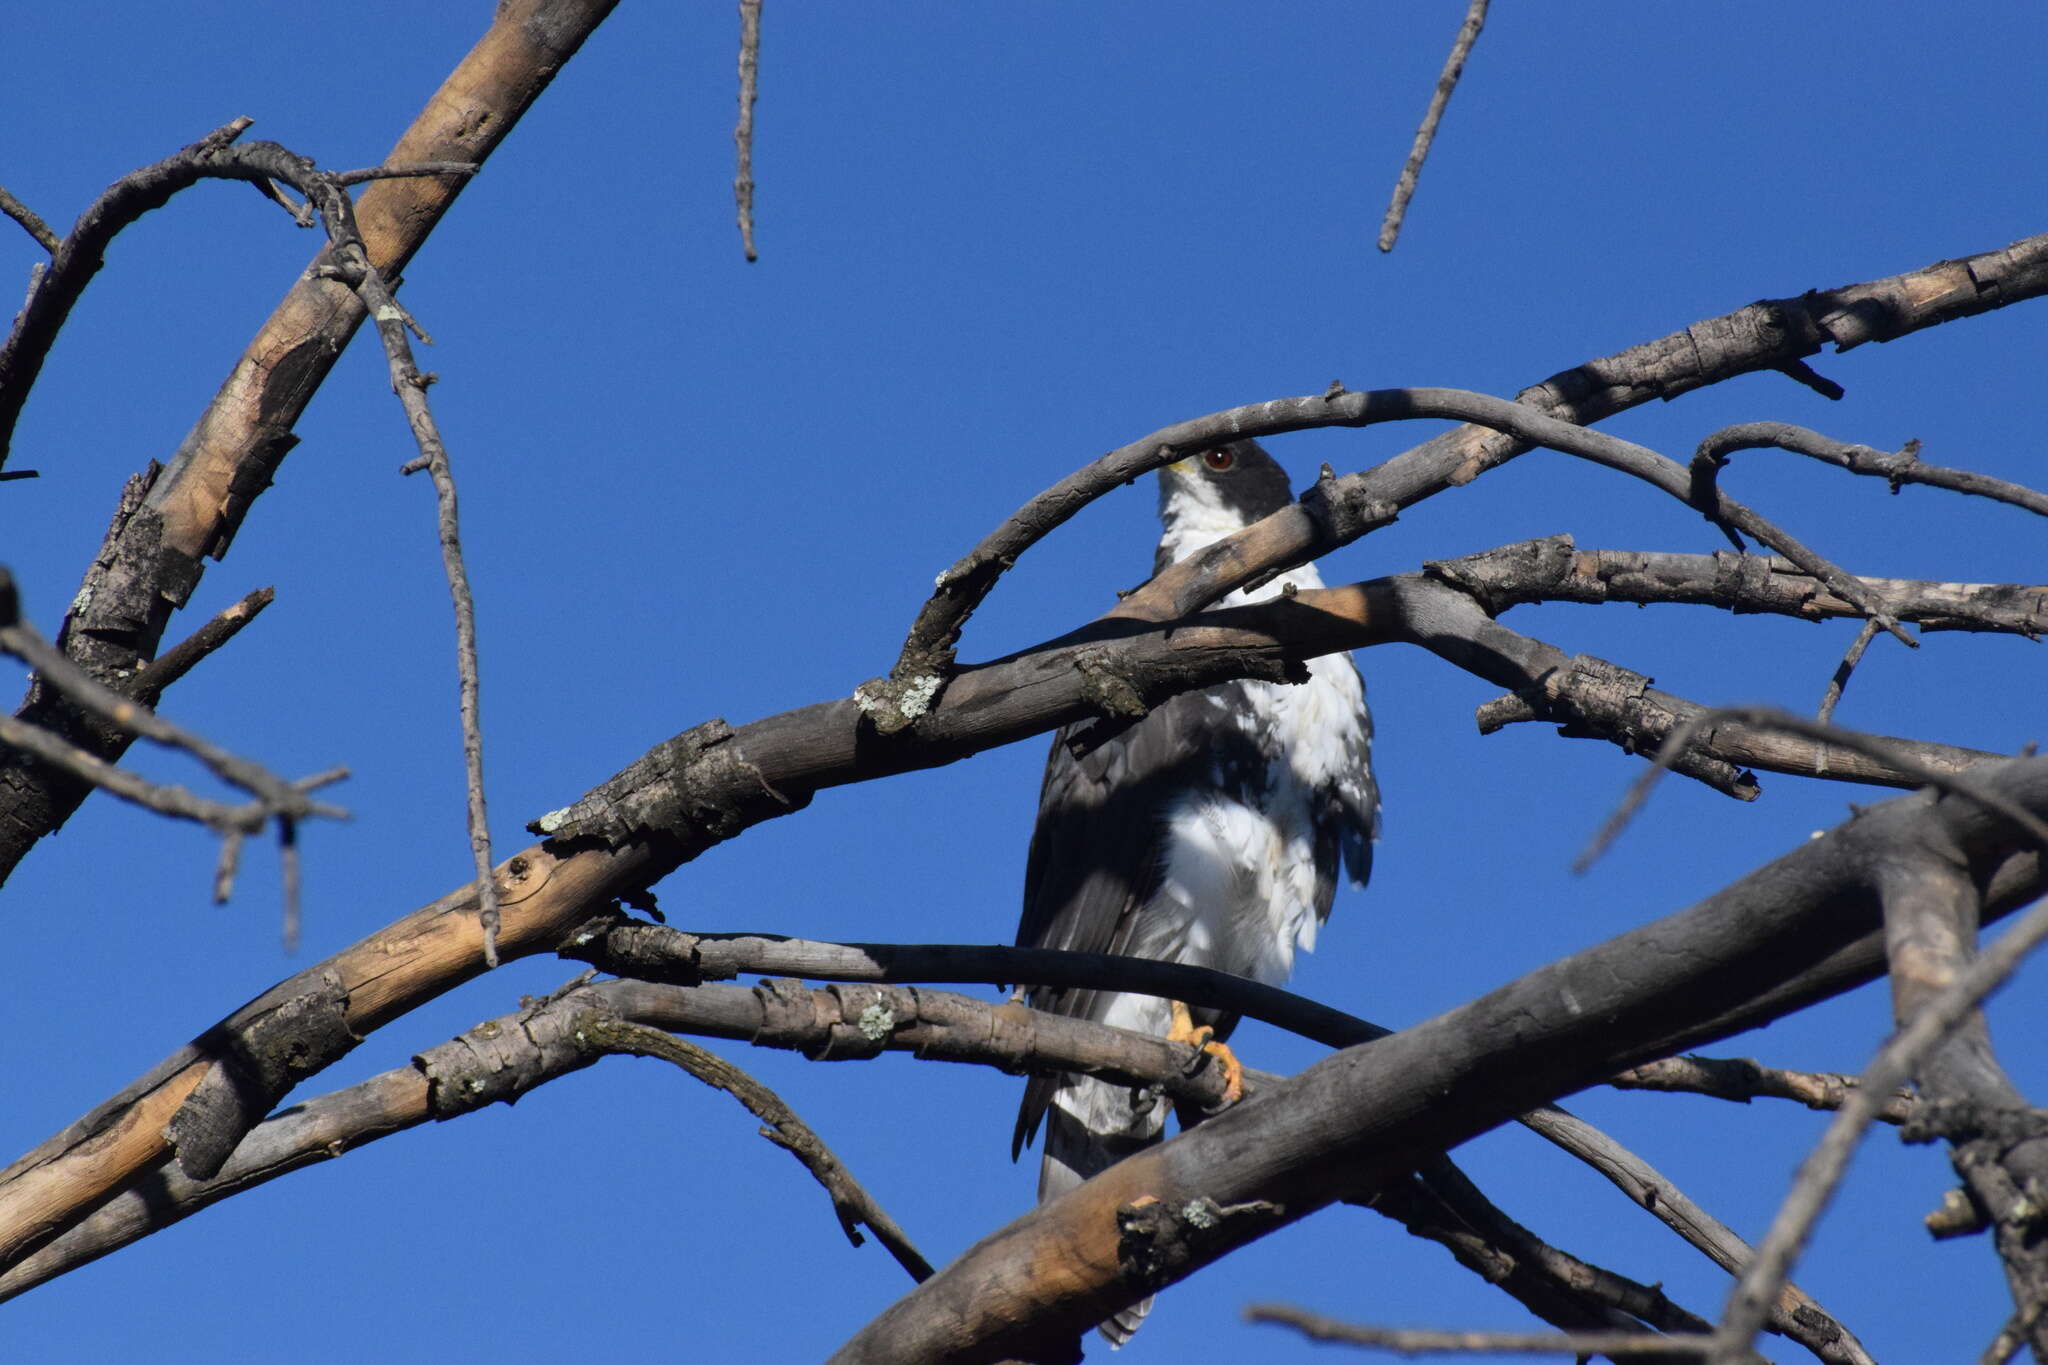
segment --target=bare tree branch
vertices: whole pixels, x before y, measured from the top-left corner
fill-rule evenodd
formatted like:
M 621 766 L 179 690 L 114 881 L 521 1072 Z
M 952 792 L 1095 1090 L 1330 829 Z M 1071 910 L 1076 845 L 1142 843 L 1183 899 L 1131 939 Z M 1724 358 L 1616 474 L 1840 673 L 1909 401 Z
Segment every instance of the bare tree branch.
M 393 392 L 399 399 L 420 452 L 402 471 L 428 470 L 436 493 L 438 541 L 455 616 L 460 722 L 464 754 L 467 825 L 479 895 L 485 965 L 496 968 L 500 916 L 485 798 L 475 608 L 460 538 L 458 494 L 448 454 L 425 394 L 432 378 L 419 372 L 407 335 L 408 326 L 425 340 L 425 334 L 397 302 L 363 246 L 347 196 L 338 193 L 321 211 L 334 222 L 340 274 L 354 285 L 383 343 Z
M 245 515 L 295 441 L 290 431 L 364 316 L 359 298 L 339 283 L 310 272 L 300 278 L 245 352 L 170 464 L 131 483 L 98 559 L 57 643 L 102 680 L 127 674 L 152 656 L 172 613 L 188 600 L 201 575 L 203 556 L 224 554 Z M 484 163 L 616 0 L 510 0 L 497 8 L 489 28 L 390 153 L 387 161 L 401 167 Z M 387 279 L 396 277 L 459 193 L 466 177 L 438 175 L 380 180 L 365 190 L 355 210 L 370 260 Z M 0 761 L 0 784 L 9 791 L 8 819 L 0 820 L 0 876 L 11 870 L 34 842 L 62 824 L 90 788 L 37 765 Z M 14 368 L 0 377 L 0 397 L 14 413 L 25 395 L 27 356 L 46 351 L 50 326 L 40 340 L 11 339 Z M 32 698 L 20 718 L 77 739 L 76 721 L 57 701 Z M 126 740 L 94 734 L 87 746 L 104 759 L 118 757 Z
M 1753 1252 L 1748 1243 L 1692 1200 L 1667 1177 L 1605 1133 L 1556 1105 L 1545 1105 L 1519 1117 L 1522 1124 L 1596 1170 L 1636 1203 L 1726 1271 L 1738 1274 Z M 1823 1361 L 1852 1365 L 1872 1365 L 1863 1345 L 1804 1291 L 1788 1282 L 1771 1308 L 1767 1329 L 1800 1343 Z M 1710 1331 L 1710 1324 L 1654 1322 L 1665 1330 Z
M 1373 1182 L 1366 1191 L 1346 1198 L 1402 1222 L 1411 1235 L 1442 1245 L 1458 1263 L 1517 1300 L 1533 1314 L 1561 1330 L 1647 1333 L 1646 1323 L 1665 1330 L 1710 1331 L 1712 1325 L 1674 1304 L 1658 1287 L 1648 1286 L 1589 1263 L 1544 1242 L 1491 1204 L 1446 1156 L 1429 1159 L 1416 1175 Z
M 2048 847 L 2048 826 L 2028 811 L 1965 774 L 1965 769 L 1995 756 L 1981 753 L 1941 754 L 1913 742 L 1890 739 L 1805 720 L 1770 707 L 1732 707 L 1707 710 L 1687 718 L 1665 737 L 1651 766 L 1640 775 L 1619 806 L 1576 859 L 1573 867 L 1582 872 L 1601 856 L 1641 806 L 1673 757 L 1685 752 L 1698 731 L 1726 719 L 1762 730 L 1776 729 L 1822 745 L 1836 746 L 1891 768 L 1904 779 L 1899 785 L 1930 786 L 1964 795 L 2001 814 Z
M 766 1125 L 763 1135 L 793 1154 L 828 1193 L 841 1225 L 853 1246 L 861 1245 L 860 1226 L 865 1225 L 915 1281 L 923 1282 L 934 1270 L 899 1226 L 862 1187 L 823 1141 L 770 1088 L 719 1056 L 655 1028 L 593 1014 L 586 1016 L 581 1028 L 600 1046 L 611 1052 L 654 1057 L 671 1062 L 706 1084 L 729 1093 Z
M 1732 537 L 1738 531 L 1778 550 L 1912 647 L 1885 604 L 1850 576 L 1757 513 L 1714 490 L 1696 491 L 1685 467 L 1647 448 L 1548 415 L 1538 408 L 1460 389 L 1422 388 L 1355 393 L 1333 384 L 1323 395 L 1269 400 L 1174 424 L 1110 453 L 1039 494 L 942 575 L 910 630 L 889 681 L 877 680 L 863 688 L 865 704 L 885 734 L 917 720 L 949 672 L 962 625 L 1018 556 L 1100 494 L 1202 449 L 1237 439 L 1328 427 L 1366 427 L 1393 421 L 1447 419 L 1478 424 L 1639 478 L 1700 511 Z M 1399 510 L 1450 485 L 1450 471 L 1432 468 L 1413 451 L 1341 480 L 1329 472 L 1293 505 L 1183 560 L 1125 598 L 1110 615 L 1147 621 L 1197 611 L 1236 587 L 1327 552 L 1392 521 Z
M 800 809 L 818 789 L 949 762 L 1093 713 L 1089 678 L 1111 667 L 1141 696 L 1154 699 L 1237 676 L 1285 677 L 1287 661 L 1375 641 L 1410 640 L 1499 683 L 1533 687 L 1565 661 L 1561 653 L 1506 631 L 1461 593 L 1417 575 L 1218 612 L 1163 628 L 1116 620 L 1028 654 L 964 672 L 918 729 L 878 745 L 853 701 L 817 704 L 736 729 L 714 721 L 658 746 L 577 804 L 534 822 L 550 841 L 502 864 L 501 958 L 553 950 L 612 898 L 634 896 L 677 866 L 755 823 Z M 51 1235 L 131 1176 L 176 1150 L 189 1170 L 212 1169 L 297 1077 L 315 1074 L 382 1023 L 470 978 L 482 967 L 474 888 L 451 894 L 267 993 L 219 1027 L 232 1035 L 286 1003 L 323 995 L 329 978 L 344 985 L 344 1008 L 292 1006 L 310 1018 L 331 1019 L 332 1034 L 293 1050 L 289 1065 L 261 1083 L 218 1081 L 236 1096 L 232 1118 L 191 1149 L 164 1126 L 222 1061 L 211 1046 L 179 1053 L 94 1115 L 94 1123 L 57 1135 L 0 1177 L 0 1260 Z M 93 1147 L 89 1161 L 80 1144 L 118 1122 L 124 1139 Z M 1827 747 L 1811 743 L 1807 756 L 1814 770 L 1826 770 Z M 1093 674 L 1074 665 L 1083 654 L 1095 661 Z M 1861 956 L 1842 973 L 1870 971 Z
M 734 134 L 737 156 L 737 168 L 734 184 L 738 225 L 742 238 L 745 259 L 751 263 L 758 259 L 754 238 L 752 157 L 754 126 L 754 106 L 757 98 L 761 8 L 762 0 L 739 0 L 741 35 L 738 60 L 739 106 L 738 122 Z
M 285 781 L 253 761 L 244 759 L 101 684 L 40 636 L 30 625 L 8 610 L 0 618 L 0 652 L 26 662 L 48 684 L 97 717 L 132 734 L 192 755 L 218 778 L 257 797 L 254 828 L 273 815 L 295 819 L 316 817 L 346 818 L 346 812 L 311 800 L 304 785 Z M 194 798 L 180 810 L 163 812 L 203 820 L 217 828 L 251 828 L 246 810 L 232 814 L 227 806 Z M 8 716 L 8 741 L 27 747 L 34 742 L 39 756 L 48 758 L 55 748 L 71 749 L 53 736 L 51 745 L 23 738 L 32 728 Z M 0 599 L 12 601 L 12 581 L 0 569 Z M 150 804 L 134 789 L 122 795 Z M 89 755 L 80 755 L 80 760 L 100 763 Z M 110 771 L 102 763 L 96 771 Z M 199 815 L 201 807 L 213 814 Z
M 1910 1021 L 1879 1051 L 1821 1140 L 1804 1161 L 1768 1233 L 1731 1295 L 1716 1335 L 1716 1360 L 1735 1360 L 1746 1350 L 1770 1300 L 1833 1194 L 1860 1137 L 1882 1104 L 1884 1097 L 1917 1072 L 1922 1062 L 1975 1010 L 1983 997 L 2003 983 L 2026 955 L 2048 937 L 2048 901 L 2024 913 L 2012 927 L 1917 1010 Z M 2004 810 L 1987 806 L 1998 817 L 2014 824 Z
M 51 264 L 39 275 L 5 342 L 0 344 L 0 464 L 4 462 L 21 409 L 42 368 L 52 343 L 88 283 L 104 263 L 104 251 L 116 234 L 181 191 L 208 177 L 259 179 L 262 173 L 216 162 L 254 121 L 242 116 L 221 127 L 168 158 L 134 172 L 115 182 L 83 213 L 67 238 L 54 249 Z
M 1838 1111 L 1858 1084 L 1858 1078 L 1846 1074 L 1801 1072 L 1768 1067 L 1748 1058 L 1722 1059 L 1694 1056 L 1661 1058 L 1629 1069 L 1609 1079 L 1608 1084 L 1616 1089 L 1698 1094 L 1745 1104 L 1758 1097 L 1789 1099 L 1815 1110 Z M 1894 1090 L 1874 1113 L 1876 1120 L 1893 1124 L 1907 1123 L 1918 1107 L 1918 1099 L 1909 1089 Z
M 61 245 L 61 240 L 40 216 L 36 214 L 4 187 L 0 187 L 0 211 L 17 222 L 47 252 L 55 256 Z
M 612 981 L 563 989 L 537 1005 L 487 1022 L 416 1057 L 413 1065 L 293 1106 L 254 1126 L 214 1174 L 196 1175 L 174 1161 L 155 1168 L 29 1256 L 12 1259 L 0 1282 L 0 1299 L 13 1296 L 174 1223 L 222 1199 L 406 1128 L 516 1099 L 540 1085 L 590 1065 L 612 1049 L 593 1020 L 613 1019 L 656 1030 L 697 1033 L 842 1060 L 904 1050 L 923 1057 L 1019 1070 L 1029 1067 L 1080 1071 L 1158 1087 L 1171 1101 L 1200 1109 L 1221 1104 L 1223 1077 L 1199 1050 L 1161 1038 L 933 990 L 839 987 L 810 990 L 780 979 L 754 987 L 715 985 L 691 987 Z M 1253 1087 L 1279 1083 L 1254 1073 Z
M 1918 459 L 1919 441 L 1911 440 L 1896 454 L 1833 440 L 1804 427 L 1778 422 L 1754 422 L 1731 427 L 1709 436 L 1700 445 L 1690 466 L 1697 486 L 1703 490 L 1714 487 L 1720 470 L 1734 453 L 1744 450 L 1774 448 L 1809 456 L 1857 474 L 1885 478 L 1896 495 L 1905 484 L 1922 484 L 2001 501 L 2048 517 L 2048 495 L 2015 483 L 1965 471 L 1923 464 Z
M 1466 15 L 1438 79 L 1430 102 L 1399 177 L 1377 239 L 1378 249 L 1383 253 L 1390 252 L 1396 244 L 1408 204 L 1416 188 L 1422 166 L 1427 157 L 1443 114 L 1460 78 L 1464 65 L 1484 25 L 1489 0 L 1470 0 Z
M 1821 724 L 1828 724 L 1850 678 L 1877 632 L 1877 623 L 1873 620 L 1866 620 L 1832 676 L 1817 709 L 1816 718 Z
M 1787 369 L 1831 342 L 1838 352 L 1992 310 L 2048 291 L 2048 233 L 1993 251 L 1941 262 L 1898 276 L 1757 303 L 1560 373 L 1516 396 L 1519 404 L 1577 424 L 1590 424 L 1654 399 L 1667 399 L 1750 372 Z M 1268 568 L 1315 559 L 1371 529 L 1387 509 L 1406 507 L 1472 480 L 1534 448 L 1525 436 L 1468 426 L 1433 439 L 1364 472 L 1340 477 L 1312 500 L 1327 511 L 1311 517 L 1302 505 L 1284 511 L 1165 570 L 1123 604 L 1127 613 L 1161 620 L 1197 610 Z
M 251 592 L 217 614 L 184 640 L 164 652 L 126 680 L 119 690 L 152 707 L 166 689 L 184 676 L 198 663 L 231 640 L 275 600 L 275 589 L 266 587 Z
M 1287 1305 L 1257 1304 L 1246 1308 L 1246 1320 L 1293 1327 L 1313 1341 L 1381 1348 L 1404 1355 L 1533 1353 L 1587 1356 L 1598 1354 L 1622 1358 L 1642 1356 L 1695 1361 L 1704 1360 L 1706 1338 L 1610 1332 L 1569 1334 L 1468 1332 L 1379 1328 L 1345 1323 Z
M 1706 555 L 1614 550 L 1577 550 L 1572 536 L 1562 535 L 1515 543 L 1452 560 L 1425 562 L 1425 571 L 1473 596 L 1494 616 L 1520 604 L 1555 601 L 1593 604 L 1615 602 L 1708 605 L 1737 613 L 1766 612 L 1805 620 L 1860 617 L 1860 611 L 1783 558 L 1722 552 Z M 1859 580 L 1903 621 L 1915 622 L 1923 632 L 1960 630 L 2019 634 L 2033 640 L 2048 630 L 2048 586 L 1952 583 L 1865 576 Z

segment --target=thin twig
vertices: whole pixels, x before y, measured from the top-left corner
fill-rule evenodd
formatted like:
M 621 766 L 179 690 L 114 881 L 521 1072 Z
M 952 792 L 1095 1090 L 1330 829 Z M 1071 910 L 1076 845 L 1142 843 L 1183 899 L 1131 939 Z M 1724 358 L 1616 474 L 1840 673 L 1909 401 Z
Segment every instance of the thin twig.
M 772 1090 L 730 1062 L 705 1049 L 650 1026 L 628 1022 L 592 1010 L 580 1023 L 581 1030 L 603 1049 L 627 1054 L 652 1057 L 671 1062 L 706 1084 L 729 1093 L 766 1125 L 761 1134 L 796 1157 L 828 1193 L 843 1230 L 855 1247 L 863 1241 L 858 1226 L 865 1224 L 911 1277 L 922 1284 L 934 1271 L 904 1232 L 864 1189 L 827 1145 Z
M 737 170 L 734 182 L 738 223 L 746 261 L 751 262 L 758 260 L 754 237 L 753 200 L 755 185 L 752 174 L 754 107 L 757 98 L 761 0 L 740 0 L 741 36 L 738 60 L 739 114 L 734 136 L 737 152 Z
M 1692 466 L 1695 477 L 1710 487 L 1733 453 L 1744 450 L 1775 448 L 1813 458 L 1857 474 L 1886 479 L 1895 495 L 1905 484 L 1920 484 L 2003 502 L 2048 517 L 2048 495 L 2019 484 L 1967 471 L 1920 463 L 1920 441 L 1911 439 L 1896 453 L 1834 440 L 1809 429 L 1783 422 L 1756 422 L 1734 426 L 1708 436 L 1697 449 Z
M 1831 678 L 1817 711 L 1817 720 L 1824 724 L 1829 722 L 1851 676 L 1879 629 L 1877 620 L 1866 618 L 1855 640 L 1848 649 Z
M 1392 251 L 1398 237 L 1408 204 L 1416 188 L 1422 166 L 1429 152 L 1440 121 L 1459 80 L 1465 63 L 1482 29 L 1490 0 L 1471 0 L 1466 15 L 1437 81 L 1433 95 L 1396 185 L 1377 239 L 1378 249 L 1384 253 Z
M 1764 1066 L 1749 1058 L 1723 1059 L 1689 1055 L 1647 1062 L 1611 1077 L 1607 1084 L 1617 1089 L 1696 1094 L 1745 1104 L 1758 1097 L 1791 1100 L 1817 1111 L 1838 1111 L 1857 1087 L 1858 1077 L 1840 1073 L 1813 1073 Z M 1875 1114 L 1876 1119 L 1894 1125 L 1908 1122 L 1919 1106 L 1919 1099 L 1910 1089 L 1900 1088 L 1887 1097 Z
M 345 188 L 375 180 L 437 176 L 472 176 L 480 169 L 479 163 L 452 161 L 431 161 L 425 162 L 382 165 L 332 174 L 329 178 L 336 186 Z
M 322 214 L 333 216 L 341 273 L 348 276 L 383 341 L 393 391 L 399 399 L 421 454 L 402 470 L 408 474 L 424 467 L 430 474 L 437 497 L 437 534 L 455 615 L 460 715 L 466 782 L 468 833 L 475 867 L 484 958 L 489 967 L 498 966 L 497 939 L 501 915 L 486 808 L 480 711 L 480 682 L 474 602 L 461 545 L 457 490 L 447 452 L 425 394 L 431 378 L 418 371 L 407 332 L 410 315 L 393 297 L 383 276 L 374 268 L 361 241 L 348 196 L 336 187 Z
M 2048 826 L 2004 796 L 1956 772 L 1944 772 L 1914 759 L 1897 745 L 1874 736 L 1806 720 L 1770 707 L 1733 707 L 1707 710 L 1686 720 L 1668 735 L 1649 767 L 1635 781 L 1621 803 L 1573 863 L 1573 871 L 1582 873 L 1598 860 L 1626 826 L 1675 757 L 1686 750 L 1699 730 L 1726 720 L 1779 730 L 1870 756 L 1894 766 L 1920 784 L 1963 795 L 1999 813 L 2048 846 Z
M 37 728 L 8 717 L 7 739 L 118 795 L 165 812 L 203 821 L 216 828 L 249 828 L 250 811 L 260 812 L 253 826 L 259 828 L 267 816 L 348 818 L 345 811 L 310 800 L 304 789 L 167 720 L 148 708 L 107 688 L 41 637 L 26 621 L 0 627 L 0 651 L 25 661 L 43 681 L 107 723 L 170 748 L 190 753 L 223 781 L 250 793 L 257 801 L 242 807 L 230 807 L 182 793 L 184 799 L 165 798 L 169 808 L 156 804 L 157 796 L 183 789 L 155 787 L 129 775 L 126 781 L 109 776 L 121 771 Z M 66 759 L 59 748 L 75 756 Z
M 240 830 L 230 829 L 223 835 L 217 864 L 213 890 L 213 899 L 216 904 L 225 904 L 230 899 L 238 867 L 244 836 Z
M 183 640 L 161 654 L 123 682 L 123 692 L 150 705 L 198 663 L 232 639 L 275 600 L 275 588 L 265 587 L 248 594 L 220 612 Z
M 1612 1332 L 1550 1333 L 1466 1332 L 1381 1328 L 1348 1323 L 1282 1304 L 1253 1304 L 1245 1310 L 1246 1320 L 1292 1327 L 1313 1341 L 1378 1348 L 1402 1354 L 1497 1354 L 1520 1353 L 1576 1355 L 1645 1356 L 1700 1360 L 1712 1338 L 1706 1335 L 1687 1336 Z
M 43 219 L 5 188 L 0 186 L 0 211 L 20 224 L 43 249 L 54 256 L 61 245 L 61 240 Z
M 130 771 L 68 744 L 50 732 L 7 715 L 0 715 L 0 742 L 18 748 L 100 790 L 160 814 L 201 823 L 224 834 L 237 830 L 260 829 L 274 811 L 261 799 L 234 807 L 201 797 L 180 786 L 150 784 Z
M 1771 1302 L 1837 1187 L 1861 1136 L 1890 1094 L 1913 1076 L 1922 1061 L 2015 970 L 2024 957 L 2048 937 L 2048 900 L 2028 909 L 1950 984 L 1930 998 L 1912 1020 L 1889 1040 L 1858 1079 L 1857 1086 L 1801 1167 L 1769 1230 L 1731 1294 L 1716 1336 L 1715 1365 L 1744 1358 Z M 2008 801 L 1980 791 L 1964 793 L 2006 818 L 2015 818 Z M 2048 851 L 2048 829 L 2021 810 L 2017 822 Z

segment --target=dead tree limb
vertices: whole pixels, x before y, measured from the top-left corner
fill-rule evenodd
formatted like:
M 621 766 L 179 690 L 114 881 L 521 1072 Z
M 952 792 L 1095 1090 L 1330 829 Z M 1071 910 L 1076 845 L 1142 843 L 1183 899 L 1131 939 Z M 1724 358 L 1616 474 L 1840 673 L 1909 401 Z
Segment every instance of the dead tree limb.
M 2011 482 L 1966 471 L 1924 464 L 1917 459 L 1921 443 L 1912 439 L 1896 453 L 1834 440 L 1806 428 L 1782 422 L 1754 422 L 1731 427 L 1710 436 L 1699 445 L 1691 466 L 1698 487 L 1713 487 L 1720 471 L 1737 451 L 1774 448 L 1805 455 L 1857 474 L 1886 479 L 1895 495 L 1906 484 L 1920 484 L 2003 502 L 2048 517 L 2048 494 Z
M 1443 114 L 1462 74 L 1464 65 L 1483 27 L 1490 0 L 1469 0 L 1467 12 L 1440 74 L 1424 117 L 1398 179 L 1377 238 L 1377 247 L 1384 254 L 1393 249 Z
M 131 482 L 105 544 L 56 643 L 102 681 L 131 671 L 154 655 L 171 615 L 188 600 L 202 573 L 202 558 L 224 554 L 245 515 L 295 441 L 292 428 L 365 316 L 360 299 L 339 281 L 308 274 L 300 278 L 252 342 L 169 464 Z M 399 165 L 484 162 L 612 7 L 616 0 L 510 0 L 386 158 Z M 363 192 L 355 211 L 369 259 L 388 279 L 397 276 L 459 194 L 464 176 L 382 179 Z M 0 791 L 6 795 L 7 817 L 0 820 L 0 877 L 8 873 L 35 842 L 62 824 L 88 790 L 65 776 L 17 761 L 0 762 Z M 66 735 L 77 721 L 51 700 L 33 698 L 18 716 Z M 104 758 L 118 757 L 123 741 L 95 735 L 87 746 Z M 15 376 L 8 378 L 8 402 L 21 401 Z

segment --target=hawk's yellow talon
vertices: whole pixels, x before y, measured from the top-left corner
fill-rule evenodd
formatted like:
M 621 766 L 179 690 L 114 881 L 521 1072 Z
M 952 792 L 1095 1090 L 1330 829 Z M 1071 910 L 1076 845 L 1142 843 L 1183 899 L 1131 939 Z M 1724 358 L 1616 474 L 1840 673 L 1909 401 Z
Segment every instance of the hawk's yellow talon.
M 1243 1096 L 1243 1065 L 1225 1044 L 1215 1040 L 1213 1026 L 1195 1024 L 1186 1002 L 1170 1000 L 1171 1025 L 1168 1035 L 1169 1040 L 1188 1044 L 1215 1059 L 1222 1069 L 1225 1078 L 1222 1105 L 1227 1107 L 1238 1102 Z

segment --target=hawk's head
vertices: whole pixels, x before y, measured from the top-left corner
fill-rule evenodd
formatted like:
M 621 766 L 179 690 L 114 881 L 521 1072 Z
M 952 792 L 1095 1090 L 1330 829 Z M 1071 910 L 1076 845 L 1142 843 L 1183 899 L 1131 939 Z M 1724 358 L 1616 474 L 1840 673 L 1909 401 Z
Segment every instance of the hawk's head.
M 1285 507 L 1293 498 L 1288 475 L 1254 440 L 1247 439 L 1215 446 L 1161 469 L 1160 517 L 1164 528 L 1154 570 L 1162 568 Z

